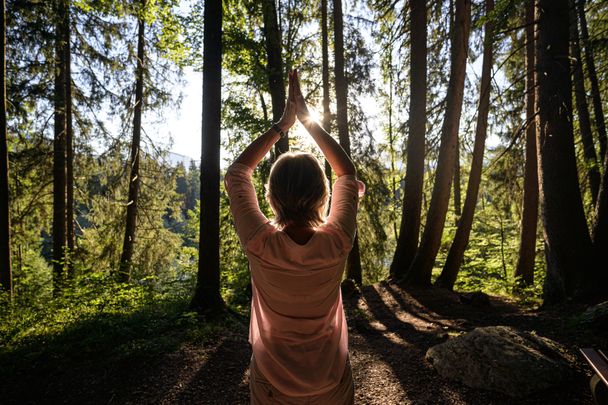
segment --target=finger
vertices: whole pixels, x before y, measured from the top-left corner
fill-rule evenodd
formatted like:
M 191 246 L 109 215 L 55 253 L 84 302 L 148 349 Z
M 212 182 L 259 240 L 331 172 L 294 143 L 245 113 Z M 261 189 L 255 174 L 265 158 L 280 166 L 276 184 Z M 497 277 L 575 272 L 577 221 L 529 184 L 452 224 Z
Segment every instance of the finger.
M 297 71 L 296 69 L 294 72 L 295 93 L 299 96 L 301 95 L 301 93 L 299 81 Z
M 292 69 L 291 80 L 291 91 L 292 99 L 295 100 L 297 95 L 297 88 L 294 71 Z

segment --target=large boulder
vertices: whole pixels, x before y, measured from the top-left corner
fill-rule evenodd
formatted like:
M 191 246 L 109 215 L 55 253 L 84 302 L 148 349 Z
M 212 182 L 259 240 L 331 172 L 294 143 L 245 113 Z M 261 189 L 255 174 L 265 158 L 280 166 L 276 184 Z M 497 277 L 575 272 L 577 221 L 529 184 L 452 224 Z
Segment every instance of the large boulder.
M 602 330 L 608 330 L 608 301 L 599 304 L 588 308 L 581 316 L 581 321 L 595 329 Z
M 441 376 L 459 381 L 469 386 L 501 392 L 513 397 L 522 397 L 555 385 L 571 376 L 571 369 L 561 353 L 563 349 L 558 343 L 535 334 L 504 326 L 479 327 L 470 332 L 451 339 L 443 343 L 430 348 L 426 353 L 426 357 Z

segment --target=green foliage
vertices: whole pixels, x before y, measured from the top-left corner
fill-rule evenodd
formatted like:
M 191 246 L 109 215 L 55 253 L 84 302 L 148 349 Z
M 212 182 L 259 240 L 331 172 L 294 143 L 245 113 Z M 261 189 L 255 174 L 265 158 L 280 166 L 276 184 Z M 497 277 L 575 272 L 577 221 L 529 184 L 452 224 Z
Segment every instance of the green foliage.
M 133 277 L 137 279 L 149 276 L 167 277 L 178 272 L 176 264 L 180 259 L 181 238 L 166 225 L 180 223 L 183 219 L 175 183 L 177 170 L 160 163 L 161 158 L 144 154 L 141 161 L 140 172 L 140 186 L 139 213 L 137 218 L 136 245 L 133 260 Z M 128 191 L 123 160 L 119 154 L 113 152 L 90 162 L 89 171 L 91 175 L 87 184 L 83 185 L 89 197 L 82 207 L 83 216 L 87 226 L 83 229 L 79 244 L 79 256 L 82 261 L 82 271 L 101 271 L 118 266 L 123 243 L 127 196 Z
M 229 318 L 223 323 L 208 322 L 201 324 L 187 309 L 192 287 L 192 280 L 182 281 L 178 279 L 160 281 L 155 277 L 150 277 L 137 284 L 118 284 L 104 272 L 94 272 L 75 279 L 71 285 L 63 290 L 61 296 L 51 299 L 40 299 L 24 305 L 12 304 L 6 294 L 0 295 L 0 377 L 4 380 L 18 372 L 27 372 L 35 365 L 38 370 L 52 369 L 60 364 L 67 367 L 85 358 L 101 367 L 121 359 L 127 359 L 135 356 L 154 357 L 163 352 L 174 350 L 184 342 L 205 342 L 221 333 L 232 322 Z

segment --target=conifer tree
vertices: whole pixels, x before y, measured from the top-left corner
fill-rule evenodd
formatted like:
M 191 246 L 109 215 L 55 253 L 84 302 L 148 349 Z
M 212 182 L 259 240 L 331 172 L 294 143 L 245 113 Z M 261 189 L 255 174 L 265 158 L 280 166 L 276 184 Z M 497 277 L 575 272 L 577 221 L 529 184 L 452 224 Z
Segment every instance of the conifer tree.
M 220 201 L 220 181 L 221 101 L 222 23 L 222 0 L 210 0 L 205 3 L 204 18 L 203 92 L 201 175 L 201 201 L 199 255 L 197 281 L 194 295 L 190 304 L 191 308 L 201 313 L 212 313 L 221 309 L 224 305 L 220 292 L 220 259 L 219 255 L 220 241 L 219 207 Z
M 9 164 L 8 153 L 6 95 L 6 5 L 5 0 L 0 3 L 1 7 L 2 21 L 0 41 L 1 65 L 0 89 L 1 93 L 0 108 L 0 289 L 13 293 L 10 237 L 9 184 Z
M 145 61 L 145 23 L 144 16 L 146 1 L 141 0 L 138 16 L 137 64 L 135 73 L 136 79 L 133 121 L 133 136 L 131 146 L 129 169 L 130 169 L 125 231 L 119 273 L 119 280 L 126 281 L 130 278 L 131 264 L 135 242 L 137 221 L 138 201 L 140 182 L 140 152 L 142 117 L 142 113 L 144 100 L 143 96 Z
M 410 29 L 411 33 L 410 52 L 410 94 L 409 131 L 407 151 L 407 163 L 401 222 L 397 245 L 391 266 L 391 275 L 397 279 L 403 277 L 412 262 L 417 250 L 420 231 L 424 168 L 426 122 L 427 46 L 426 2 L 422 0 L 411 0 L 410 5 Z
M 446 111 L 441 132 L 441 142 L 435 174 L 435 181 L 424 231 L 420 245 L 416 254 L 405 277 L 404 283 L 425 286 L 431 285 L 432 271 L 440 244 L 449 202 L 450 188 L 454 173 L 456 154 L 456 148 L 463 98 L 466 63 L 470 25 L 470 17 L 471 5 L 470 0 L 457 0 L 455 7 L 455 26 L 451 40 L 451 54 L 450 75 L 446 99 Z
M 348 91 L 348 86 L 345 73 L 344 46 L 344 29 L 342 8 L 342 4 L 341 0 L 334 0 L 333 5 L 334 37 L 335 67 L 334 65 L 336 101 L 336 113 L 339 141 L 340 145 L 350 157 L 351 152 L 348 125 L 347 97 Z M 358 284 L 362 284 L 362 275 L 358 235 L 356 235 L 347 262 L 346 277 Z

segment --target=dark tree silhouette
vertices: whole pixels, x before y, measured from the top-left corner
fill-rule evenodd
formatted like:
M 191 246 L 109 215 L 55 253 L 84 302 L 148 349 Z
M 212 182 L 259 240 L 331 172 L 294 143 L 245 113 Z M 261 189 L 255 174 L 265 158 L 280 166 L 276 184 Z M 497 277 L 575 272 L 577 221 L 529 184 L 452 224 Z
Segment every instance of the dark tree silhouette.
M 68 0 L 57 0 L 56 5 L 55 42 L 54 97 L 54 131 L 53 156 L 53 286 L 55 293 L 61 289 L 65 276 L 66 231 L 66 139 L 67 127 L 66 114 L 68 70 L 66 64 L 66 33 L 69 29 L 69 5 Z
M 342 147 L 349 156 L 351 155 L 348 125 L 347 96 L 348 91 L 345 71 L 343 31 L 343 17 L 341 0 L 334 0 L 333 5 L 334 37 L 335 67 L 334 67 L 336 99 L 336 114 L 339 142 Z M 346 278 L 351 279 L 358 284 L 362 284 L 362 274 L 359 248 L 358 237 L 356 234 L 352 249 L 349 254 L 347 262 Z
M 203 90 L 202 129 L 201 180 L 201 202 L 199 252 L 197 282 L 194 295 L 190 304 L 191 308 L 200 313 L 212 313 L 222 309 L 224 305 L 220 292 L 220 260 L 219 256 L 220 236 L 219 218 L 220 200 L 220 177 L 221 89 L 222 33 L 222 0 L 210 0 L 205 2 L 204 19 Z
M 454 190 L 454 208 L 455 222 L 457 226 L 461 218 L 462 213 L 461 190 L 461 186 L 460 184 L 461 180 L 460 153 L 460 147 L 459 142 L 457 139 L 456 148 L 456 154 L 454 172 L 453 188 Z
M 133 121 L 133 134 L 130 157 L 130 169 L 125 232 L 120 263 L 119 279 L 126 282 L 130 277 L 136 234 L 139 189 L 140 179 L 139 166 L 140 168 L 140 150 L 141 128 L 143 101 L 143 97 L 145 54 L 145 23 L 143 13 L 146 4 L 145 0 L 141 0 L 141 6 L 138 17 L 138 34 L 136 76 L 135 101 Z
M 328 32 L 328 9 L 327 0 L 321 0 L 321 12 L 322 48 L 322 66 L 323 106 L 323 127 L 329 134 L 331 132 L 330 92 L 329 67 L 329 55 Z M 331 167 L 328 161 L 325 159 L 325 172 L 328 179 L 331 192 L 332 182 L 332 174 Z
M 525 84 L 526 92 L 526 130 L 523 204 L 520 237 L 519 254 L 514 275 L 522 286 L 529 286 L 533 284 L 534 276 L 534 265 L 536 253 L 536 239 L 538 216 L 538 184 L 536 134 L 536 122 L 535 115 L 537 110 L 536 99 L 537 90 L 536 85 L 535 54 L 536 31 L 535 16 L 536 9 L 534 0 L 526 0 L 526 17 L 525 21 L 526 27 L 525 35 L 526 45 L 526 80 Z
M 583 293 L 582 287 L 593 279 L 590 275 L 592 271 L 591 260 L 591 241 L 586 222 L 578 180 L 574 146 L 572 120 L 572 90 L 570 77 L 569 46 L 569 0 L 539 0 L 537 56 L 538 101 L 539 111 L 537 118 L 537 145 L 539 161 L 539 169 L 540 201 L 544 230 L 547 271 L 544 288 L 544 298 L 546 303 L 553 303 Z
M 493 56 L 493 32 L 492 19 L 488 18 L 485 26 L 484 43 L 479 104 L 473 153 L 471 167 L 463 210 L 454 239 L 451 246 L 442 272 L 437 280 L 436 285 L 449 289 L 453 289 L 468 243 L 477 201 L 482 172 L 489 111 Z M 493 0 L 486 0 L 485 4 L 487 17 L 491 13 L 494 7 Z
M 425 143 L 426 109 L 427 63 L 426 1 L 422 0 L 411 0 L 410 5 L 410 28 L 411 32 L 410 53 L 410 93 L 409 132 L 407 148 L 407 163 L 401 222 L 398 240 L 390 271 L 393 278 L 397 279 L 401 278 L 409 267 L 416 253 L 420 231 L 424 165 Z
M 64 49 L 63 62 L 65 70 L 65 109 L 66 131 L 65 135 L 66 141 L 66 245 L 67 249 L 66 262 L 66 271 L 68 277 L 74 277 L 73 257 L 75 250 L 74 213 L 74 180 L 73 165 L 74 161 L 73 142 L 72 90 L 71 57 L 71 13 L 68 2 L 66 8 L 65 21 L 63 33 Z
M 405 277 L 404 283 L 425 286 L 429 286 L 431 282 L 432 271 L 439 248 L 449 203 L 450 189 L 454 173 L 458 135 L 464 89 L 464 83 L 470 26 L 470 17 L 471 5 L 470 0 L 457 0 L 455 7 L 455 24 L 451 40 L 451 54 L 450 75 L 446 99 L 446 111 L 441 132 L 441 142 L 435 175 L 435 181 L 425 227 L 420 246 Z
M 596 206 L 596 212 L 592 235 L 593 239 L 593 244 L 596 256 L 597 263 L 608 263 L 608 234 L 608 154 L 604 159 L 604 165 L 601 185 Z M 604 269 L 600 269 L 599 280 L 596 285 L 601 286 L 605 286 L 608 281 L 608 273 L 604 265 Z M 608 297 L 608 289 L 604 288 L 602 293 L 603 297 Z
M 577 8 L 581 31 L 581 38 L 583 42 L 585 53 L 585 60 L 589 79 L 591 86 L 591 92 L 594 110 L 594 114 L 596 126 L 598 133 L 598 138 L 600 145 L 600 156 L 602 159 L 606 156 L 608 139 L 606 131 L 605 121 L 599 87 L 592 46 L 591 47 L 584 7 L 585 5 L 585 0 L 577 0 Z
M 0 51 L 2 59 L 1 65 L 2 73 L 0 79 L 1 94 L 0 107 L 0 289 L 8 291 L 12 294 L 13 290 L 12 281 L 12 271 L 10 241 L 11 237 L 10 230 L 9 195 L 8 173 L 9 169 L 8 148 L 7 142 L 6 79 L 6 7 L 5 0 L 1 0 L 1 6 L 2 22 L 0 42 Z
M 592 134 L 591 121 L 587 103 L 579 39 L 579 35 L 574 0 L 571 0 L 570 26 L 571 42 L 571 56 L 573 76 L 575 100 L 578 114 L 578 120 L 587 174 L 593 204 L 596 203 L 597 198 L 601 181 L 596 152 Z
M 262 3 L 264 23 L 264 31 L 267 54 L 267 71 L 269 82 L 269 91 L 271 95 L 273 122 L 278 122 L 282 115 L 285 107 L 286 94 L 284 82 L 284 77 L 282 55 L 282 45 L 281 33 L 278 21 L 275 0 L 263 0 Z M 276 156 L 289 150 L 289 141 L 287 136 L 279 140 L 275 145 Z

